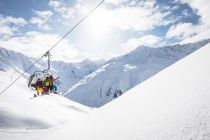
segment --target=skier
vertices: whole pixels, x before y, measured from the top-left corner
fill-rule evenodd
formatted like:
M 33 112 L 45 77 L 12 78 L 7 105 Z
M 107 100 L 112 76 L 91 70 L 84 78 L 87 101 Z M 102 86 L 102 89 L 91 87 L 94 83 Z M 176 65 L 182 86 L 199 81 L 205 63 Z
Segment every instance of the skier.
M 43 93 L 43 80 L 42 82 L 39 78 L 36 83 L 31 85 L 31 86 L 35 88 L 37 92 L 37 95 L 35 93 L 34 96 L 37 97 L 35 96 L 40 95 Z
M 59 77 L 56 78 L 56 79 L 52 76 L 48 77 L 47 76 L 44 82 L 44 88 L 45 86 L 44 90 L 45 88 L 45 93 L 49 93 L 49 91 L 51 91 L 55 93 L 57 93 L 56 90 L 57 92 L 57 88 L 54 84 L 54 81 L 58 79 Z
M 44 82 L 45 92 L 46 93 L 48 93 L 50 89 L 50 78 L 48 77 L 47 76 Z
M 56 93 L 57 89 L 57 86 L 54 85 L 54 80 L 55 82 L 58 78 L 59 80 L 59 77 L 55 78 L 51 75 L 49 78 L 50 83 L 50 87 L 49 85 L 50 89 L 49 87 L 50 91 L 52 91 L 57 94 L 57 91 Z

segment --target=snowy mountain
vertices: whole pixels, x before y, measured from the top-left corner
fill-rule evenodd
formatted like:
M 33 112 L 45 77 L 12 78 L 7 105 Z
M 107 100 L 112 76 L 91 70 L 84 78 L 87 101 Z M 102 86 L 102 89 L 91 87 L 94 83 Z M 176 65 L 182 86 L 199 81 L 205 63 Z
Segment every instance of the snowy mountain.
M 12 51 L 7 50 L 3 48 L 0 48 L 0 71 L 4 71 L 5 72 L 11 70 L 18 72 L 22 72 L 26 70 L 26 69 L 32 65 L 33 61 L 33 59 L 26 56 L 20 53 Z M 29 72 L 29 73 L 33 73 L 34 70 L 38 70 L 39 68 L 36 66 L 32 68 Z
M 96 70 L 105 63 L 105 60 L 101 59 L 102 60 L 96 60 L 94 61 L 87 59 L 83 60 L 82 62 L 76 63 L 74 64 L 79 67 L 80 67 L 88 73 L 91 73 L 95 71 Z
M 202 41 L 193 44 L 189 44 L 169 46 L 160 48 L 155 48 L 140 46 L 136 49 L 128 54 L 120 57 L 115 58 L 107 62 L 100 68 L 94 72 L 87 76 L 86 76 L 76 84 L 71 87 L 66 93 L 66 97 L 70 99 L 91 107 L 99 107 L 111 101 L 124 93 L 138 84 L 142 82 L 156 74 L 170 65 L 174 63 L 210 42 L 210 39 Z
M 66 91 L 69 87 L 75 84 L 85 76 L 89 74 L 93 71 L 95 70 L 103 64 L 101 63 L 89 60 L 88 63 L 84 63 L 88 60 L 83 61 L 85 62 L 77 63 L 67 63 L 60 61 L 52 61 L 51 66 L 52 71 L 55 75 L 60 77 L 58 84 L 59 84 L 59 90 L 62 92 Z M 30 58 L 20 53 L 12 51 L 7 50 L 3 48 L 0 48 L 0 71 L 5 71 L 3 72 L 12 71 L 15 73 L 20 73 L 24 71 L 30 67 L 36 60 L 35 58 Z M 37 64 L 33 67 L 28 72 L 25 76 L 25 78 L 28 78 L 30 74 L 31 74 L 36 70 L 42 70 L 47 69 L 47 64 L 46 60 L 43 60 Z M 11 72 L 11 77 L 13 74 Z M 13 80 L 15 78 L 13 75 Z
M 0 113 L 1 117 L 0 122 L 0 140 L 58 140 L 58 139 L 67 140 L 71 139 L 76 140 L 137 140 L 210 140 L 210 77 L 210 43 L 200 49 L 158 73 L 154 76 L 133 88 L 115 100 L 98 109 L 86 113 L 85 107 L 65 99 L 59 96 L 45 96 L 33 99 L 28 99 L 30 94 L 24 87 L 24 81 L 20 80 L 13 89 L 0 96 Z M 0 82 L 3 84 L 8 81 L 6 75 L 0 72 L 1 77 Z M 49 127 L 44 129 L 42 124 Z

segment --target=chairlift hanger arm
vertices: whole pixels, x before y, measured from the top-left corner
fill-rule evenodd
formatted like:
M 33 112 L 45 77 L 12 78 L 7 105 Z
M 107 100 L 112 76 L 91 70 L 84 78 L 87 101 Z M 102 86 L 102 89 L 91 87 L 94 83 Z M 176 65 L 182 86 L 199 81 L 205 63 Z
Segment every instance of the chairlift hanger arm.
M 47 70 L 50 70 L 50 64 L 51 60 L 50 62 L 51 55 L 49 51 L 48 50 L 45 54 L 45 57 L 49 58 L 48 59 L 48 66 Z

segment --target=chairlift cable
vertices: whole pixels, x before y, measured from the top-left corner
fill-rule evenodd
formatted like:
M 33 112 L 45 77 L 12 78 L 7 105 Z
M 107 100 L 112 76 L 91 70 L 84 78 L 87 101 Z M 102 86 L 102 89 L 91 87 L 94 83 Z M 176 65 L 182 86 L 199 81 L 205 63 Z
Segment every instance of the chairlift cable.
M 67 32 L 66 33 L 61 39 L 60 39 L 47 51 L 36 61 L 28 68 L 19 76 L 12 82 L 0 92 L 0 96 L 1 95 L 7 90 L 17 81 L 27 72 L 33 67 L 44 57 L 53 49 L 69 34 L 78 26 L 92 13 L 101 5 L 102 5 L 102 3 L 106 0 L 102 0 L 98 5 L 89 12 L 75 25 Z M 48 60 L 48 70 L 50 67 L 49 61 Z

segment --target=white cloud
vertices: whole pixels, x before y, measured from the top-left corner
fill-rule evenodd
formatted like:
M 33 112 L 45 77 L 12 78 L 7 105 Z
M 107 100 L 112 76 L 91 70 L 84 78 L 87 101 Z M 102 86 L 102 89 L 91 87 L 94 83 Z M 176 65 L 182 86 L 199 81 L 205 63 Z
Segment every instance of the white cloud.
M 95 11 L 91 16 L 95 27 L 95 25 L 100 25 L 102 29 L 106 28 L 113 29 L 125 30 L 140 31 L 145 31 L 150 30 L 156 27 L 157 26 L 166 25 L 172 22 L 170 22 L 164 19 L 169 13 L 165 12 L 161 12 L 161 10 L 156 7 L 155 7 L 150 4 L 145 4 L 145 5 L 133 7 L 119 7 L 112 9 L 108 9 L 104 7 L 98 8 L 96 13 Z M 103 21 L 103 23 L 100 22 Z
M 166 19 L 167 17 L 170 13 L 166 11 L 164 11 L 159 7 L 156 5 L 156 1 L 154 0 L 145 1 L 115 0 L 106 0 L 104 5 L 101 5 L 95 12 L 91 14 L 92 17 L 97 14 L 96 18 L 98 19 L 94 19 L 95 24 L 101 24 L 101 20 L 106 21 L 106 27 L 101 27 L 103 28 L 107 28 L 114 29 L 112 28 L 123 30 L 144 31 L 150 30 L 157 26 L 166 25 L 170 24 L 171 23 L 175 21 L 171 19 Z M 78 0 L 74 7 L 69 7 L 61 0 L 50 0 L 49 2 L 49 6 L 51 7 L 57 12 L 65 19 L 74 18 L 75 16 L 82 17 L 83 15 L 88 13 L 97 3 L 91 1 L 85 3 L 84 1 Z M 116 5 L 114 8 L 111 8 L 107 5 L 111 4 Z M 125 5 L 120 4 L 125 2 Z
M 180 44 L 191 43 L 205 39 L 210 38 L 210 26 L 202 25 L 196 25 L 190 30 L 193 30 L 195 33 L 191 36 L 189 36 L 180 41 Z
M 152 13 L 155 12 L 151 9 L 149 9 L 134 7 L 123 7 L 125 8 L 120 8 L 110 11 L 110 16 L 112 16 L 112 22 L 114 26 L 115 24 L 115 28 L 120 28 L 124 30 L 125 30 L 144 31 L 149 30 L 154 28 L 154 26 L 161 25 L 162 19 L 162 14 L 158 13 L 158 10 L 157 13 Z
M 7 16 L 5 17 L 0 15 L 0 24 L 3 25 L 8 25 L 13 24 L 14 25 L 23 26 L 27 24 L 26 20 L 22 18 L 18 17 L 19 18 L 10 17 L 12 16 Z
M 136 48 L 140 44 L 154 47 L 154 43 L 158 42 L 159 38 L 152 36 L 148 36 L 141 39 L 139 38 L 134 38 L 125 43 L 121 45 L 127 37 L 126 33 L 138 32 L 142 35 L 144 31 L 147 31 L 153 29 L 158 26 L 166 25 L 172 23 L 172 22 L 165 19 L 170 13 L 162 10 L 162 8 L 157 6 L 156 5 L 155 1 L 151 0 L 152 1 L 142 1 L 144 2 L 139 1 L 135 3 L 130 4 L 131 0 L 127 1 L 121 0 L 123 1 L 109 1 L 100 7 L 94 12 L 89 16 L 83 25 L 86 32 L 82 32 L 88 37 L 85 37 L 89 39 L 87 44 L 90 48 L 89 50 L 94 50 L 91 52 L 98 52 L 101 58 L 110 58 L 110 57 L 124 54 Z M 112 38 L 117 34 L 121 34 L 123 36 L 119 38 Z M 84 45 L 80 45 L 81 50 L 88 49 Z M 85 7 L 83 2 L 79 6 L 81 9 L 85 9 L 80 7 Z M 114 3 L 120 3 L 119 5 L 115 5 Z M 146 41 L 149 37 L 150 41 Z M 92 8 L 88 7 L 85 8 L 90 9 Z M 108 53 L 112 51 L 112 54 Z M 91 48 L 96 48 L 98 49 L 93 49 Z M 86 10 L 86 12 L 90 10 Z
M 16 30 L 17 32 L 17 29 L 13 27 L 6 26 L 2 26 L 1 24 L 0 29 L 0 35 L 4 35 L 9 36 L 13 35 Z
M 117 5 L 121 3 L 128 2 L 130 0 L 105 0 L 106 3 L 108 3 L 112 4 Z
M 209 0 L 177 0 L 174 2 L 183 4 L 184 3 L 188 4 L 200 18 L 199 19 L 198 24 L 194 25 L 191 23 L 180 23 L 171 27 L 166 35 L 167 37 L 171 38 L 173 37 L 178 38 L 181 40 L 180 43 L 186 43 L 198 41 L 202 39 L 205 39 L 210 37 L 210 20 L 209 16 L 210 10 L 209 8 L 210 2 Z
M 41 19 L 36 17 L 32 17 L 30 21 L 32 24 L 38 24 L 36 25 L 40 26 L 44 24 L 44 21 Z
M 59 9 L 60 6 L 61 8 L 63 4 L 62 3 L 60 0 L 50 0 L 49 2 L 49 6 L 50 6 L 56 9 Z
M 32 31 L 33 32 L 28 32 L 23 36 L 16 37 L 12 37 L 8 39 L 2 40 L 0 40 L 0 46 L 5 48 L 8 49 L 20 52 L 30 57 L 39 57 L 51 47 L 55 44 L 54 43 L 60 39 L 60 36 L 59 36 L 55 34 L 46 34 L 38 32 Z M 70 61 L 78 55 L 78 51 L 74 48 L 72 44 L 70 44 L 68 40 L 64 40 L 51 52 L 53 56 L 52 59 L 55 60 Z
M 14 35 L 14 32 L 17 32 L 19 28 L 24 27 L 27 23 L 28 22 L 24 19 L 19 17 L 17 18 L 16 18 L 9 16 L 5 16 L 7 17 L 0 15 L 0 35 L 6 36 L 10 36 Z
M 54 10 L 60 14 L 61 14 L 62 17 L 66 19 L 72 18 L 74 17 L 75 9 L 71 7 L 69 7 L 61 0 L 50 0 L 48 5 L 54 9 Z
M 209 9 L 210 1 L 208 0 L 180 0 L 184 3 L 186 3 L 198 14 L 196 15 L 200 15 L 201 17 L 201 22 L 204 24 L 210 24 L 210 17 L 209 19 L 210 7 Z
M 34 11 L 36 15 L 37 15 L 41 18 L 46 19 L 46 20 L 50 18 L 53 14 L 51 11 L 42 11 L 36 10 L 38 11 Z
M 32 17 L 30 21 L 31 24 L 35 24 L 39 27 L 43 29 L 50 30 L 51 29 L 48 24 L 45 23 L 47 22 L 42 19 L 36 17 Z
M 180 23 L 176 25 L 172 25 L 169 29 L 166 35 L 167 38 L 171 38 L 174 37 L 179 39 L 183 39 L 191 36 L 195 34 L 196 33 L 195 30 L 196 32 L 195 27 L 196 29 L 195 25 L 194 25 L 191 23 Z M 194 30 L 191 29 L 195 28 L 194 29 Z
M 160 43 L 162 39 L 157 36 L 153 35 L 148 35 L 138 38 L 132 38 L 127 41 L 127 42 L 122 44 L 123 49 L 127 52 L 128 52 L 135 49 L 136 48 L 141 45 L 146 46 L 153 47 L 157 47 L 159 43 Z
M 34 10 L 34 12 L 36 15 L 36 17 L 32 17 L 30 21 L 31 24 L 35 24 L 39 27 L 43 29 L 49 30 L 50 29 L 51 29 L 47 23 L 50 18 L 53 14 L 51 11 L 42 11 L 36 10 L 38 11 Z

